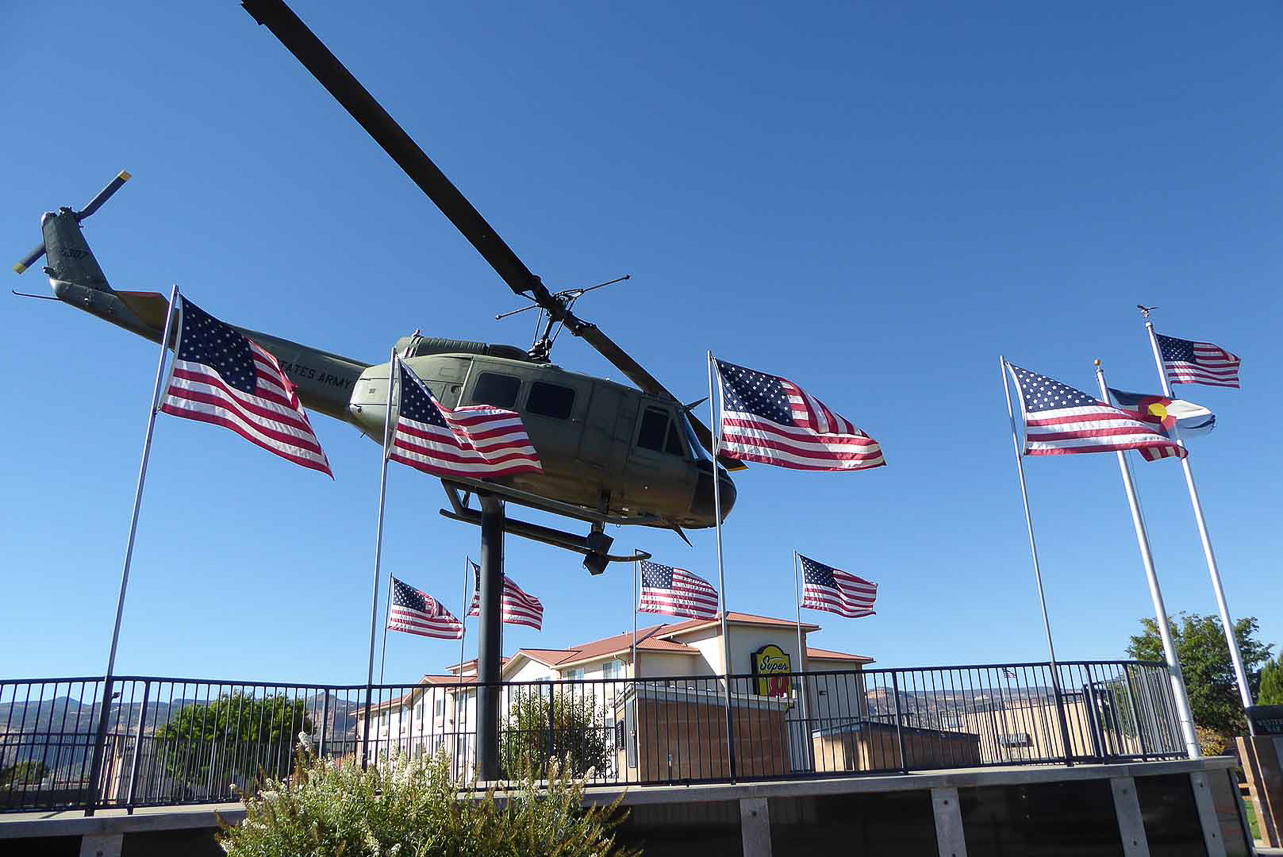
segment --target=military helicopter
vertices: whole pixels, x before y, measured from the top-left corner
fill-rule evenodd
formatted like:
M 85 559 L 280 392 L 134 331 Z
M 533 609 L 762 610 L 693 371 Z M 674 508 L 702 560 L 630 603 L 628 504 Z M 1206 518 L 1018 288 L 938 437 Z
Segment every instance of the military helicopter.
M 578 317 L 572 309 L 581 296 L 617 281 L 552 293 L 512 250 L 450 180 L 282 0 L 244 0 L 243 7 L 283 43 L 441 210 L 515 293 L 530 303 L 499 318 L 534 309 L 540 316 L 531 348 L 413 335 L 397 340 L 396 351 L 447 407 L 482 403 L 518 410 L 540 456 L 544 472 L 483 481 L 459 477 L 442 480 L 451 507 L 440 511 L 445 517 L 482 526 L 483 514 L 470 500 L 495 495 L 510 502 L 588 523 L 586 536 L 515 519 L 506 521 L 506 532 L 584 554 L 584 566 L 595 575 L 611 561 L 632 561 L 635 557 L 609 554 L 613 539 L 604 532 L 605 524 L 636 525 L 674 530 L 689 545 L 683 529 L 714 526 L 714 478 L 719 481 L 723 519 L 734 504 L 736 491 L 727 471 L 744 467 L 739 461 L 711 461 L 712 438 L 709 429 L 678 398 L 595 325 Z M 53 297 L 155 342 L 162 336 L 168 300 L 160 293 L 112 290 L 84 236 L 80 225 L 130 178 L 124 171 L 79 212 L 66 207 L 42 217 L 43 242 L 14 267 L 19 274 L 46 255 Z M 302 402 L 311 410 L 351 423 L 372 439 L 382 443 L 390 363 L 370 364 L 242 327 L 242 331 L 276 356 L 295 384 Z M 559 368 L 551 362 L 551 349 L 563 329 L 589 343 L 637 387 Z

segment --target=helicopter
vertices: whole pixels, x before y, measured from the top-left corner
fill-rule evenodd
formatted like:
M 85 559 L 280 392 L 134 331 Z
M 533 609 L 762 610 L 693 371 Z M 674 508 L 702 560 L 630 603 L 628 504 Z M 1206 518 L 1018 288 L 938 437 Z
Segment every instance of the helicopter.
M 414 141 L 282 0 L 244 0 L 242 6 L 261 25 L 266 26 L 372 137 L 477 250 L 510 289 L 530 303 L 495 319 L 534 309 L 540 316 L 531 348 L 424 336 L 417 332 L 396 341 L 395 351 L 446 407 L 486 404 L 518 411 L 541 461 L 543 471 L 480 481 L 456 475 L 442 480 L 449 505 L 441 515 L 482 527 L 484 513 L 470 503 L 492 497 L 588 524 L 584 535 L 520 520 L 506 520 L 506 532 L 585 555 L 584 566 L 592 574 L 601 574 L 610 562 L 632 562 L 636 555 L 613 555 L 605 525 L 635 525 L 672 530 L 690 545 L 684 530 L 715 526 L 714 479 L 724 520 L 734 504 L 737 492 L 728 471 L 743 469 L 742 462 L 710 456 L 713 446 L 711 430 L 690 412 L 705 400 L 684 404 L 598 327 L 575 314 L 574 305 L 584 294 L 628 278 L 552 293 Z M 168 298 L 156 292 L 114 291 L 85 239 L 81 225 L 131 178 L 123 171 L 82 209 L 62 208 L 41 217 L 43 241 L 13 268 L 19 275 L 44 256 L 54 298 L 153 341 L 162 338 Z M 376 442 L 383 442 L 390 363 L 363 362 L 262 332 L 236 328 L 279 359 L 306 408 L 353 425 Z M 587 342 L 636 386 L 562 369 L 550 361 L 553 346 L 564 329 Z

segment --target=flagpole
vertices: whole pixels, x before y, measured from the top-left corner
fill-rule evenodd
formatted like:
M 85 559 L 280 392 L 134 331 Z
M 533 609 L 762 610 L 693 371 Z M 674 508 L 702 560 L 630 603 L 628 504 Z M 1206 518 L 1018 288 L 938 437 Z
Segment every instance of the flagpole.
M 1139 506 L 1139 502 L 1124 450 L 1119 450 L 1117 454 L 1138 543 L 1146 573 L 1160 636 L 1173 688 L 1177 713 L 1189 757 L 1194 760 L 1202 756 L 1195 730 L 1189 702 L 1181 668 L 1172 640 L 1169 621 L 1156 573 L 1146 529 Z M 1096 374 L 1102 400 L 1108 402 L 1110 398 L 1101 362 L 1096 360 Z
M 799 553 L 794 549 L 793 554 L 795 578 L 795 601 L 797 620 L 797 638 L 800 670 L 802 674 L 800 684 L 802 703 L 804 751 L 809 761 L 811 753 L 809 714 L 809 698 L 806 672 L 807 668 L 806 651 L 803 642 L 800 608 L 801 604 L 801 589 L 799 563 Z
M 377 623 L 377 599 L 379 588 L 388 458 L 393 424 L 393 402 L 395 382 L 398 372 L 397 353 L 394 347 L 391 352 L 385 414 L 385 425 L 381 461 L 381 474 L 377 521 L 370 631 L 370 641 L 363 729 L 361 766 L 364 770 L 368 763 L 368 749 L 372 704 L 374 652 Z
M 388 634 L 388 625 L 392 587 L 392 574 L 390 569 L 387 576 L 387 589 L 385 597 L 385 602 L 384 619 L 382 629 L 382 651 L 380 659 L 380 685 L 384 684 L 384 670 L 386 659 L 386 649 Z
M 1184 457 L 1181 462 L 1206 562 L 1211 579 L 1242 703 L 1246 710 L 1253 705 L 1251 692 L 1234 627 L 1228 608 L 1221 577 L 1202 509 L 1201 502 L 1188 458 Z M 1171 386 L 1164 367 L 1152 322 L 1146 321 L 1146 326 L 1164 397 L 1173 398 Z M 1174 423 L 1171 429 L 1171 438 L 1183 447 L 1178 426 Z M 1247 720 L 1250 735 L 1256 735 L 1250 716 Z
M 163 389 L 167 378 L 166 360 L 179 292 L 175 283 L 171 290 L 162 337 L 154 387 L 133 504 L 108 660 L 103 682 L 103 695 L 91 766 L 90 797 L 85 813 L 92 816 L 97 800 L 98 779 L 103 763 L 106 731 L 108 725 L 115 663 L 139 515 L 157 414 Z
M 470 565 L 470 556 L 465 556 L 464 572 L 463 579 L 463 592 L 462 611 L 460 615 L 460 622 L 462 629 L 460 640 L 460 655 L 458 675 L 461 680 L 463 673 L 463 668 L 465 653 L 466 625 L 466 620 L 469 610 L 469 606 L 467 597 L 468 589 Z
M 1059 673 L 1040 566 L 1027 490 L 1025 474 L 1023 467 L 1023 453 L 1017 432 L 1011 395 L 1007 360 L 1000 354 L 1000 372 L 1002 376 L 1016 461 L 1036 583 L 1049 653 L 1049 661 L 1053 690 L 1056 700 L 1060 733 L 1067 763 L 1071 763 L 1071 746 L 1063 702 Z
M 736 780 L 736 770 L 732 726 L 730 661 L 727 616 L 728 612 L 725 582 L 721 525 L 720 484 L 717 459 L 720 442 L 720 421 L 717 413 L 718 403 L 714 396 L 713 380 L 714 366 L 710 349 L 707 353 L 709 396 L 712 445 L 716 546 L 719 580 L 719 598 L 721 609 L 720 627 L 721 637 L 725 699 L 725 717 L 729 774 L 732 782 Z
M 640 573 L 640 562 L 638 550 L 635 549 L 632 604 L 633 631 L 632 648 L 632 667 L 634 680 L 638 679 L 637 658 L 637 636 L 638 632 L 637 621 L 638 593 L 638 581 Z

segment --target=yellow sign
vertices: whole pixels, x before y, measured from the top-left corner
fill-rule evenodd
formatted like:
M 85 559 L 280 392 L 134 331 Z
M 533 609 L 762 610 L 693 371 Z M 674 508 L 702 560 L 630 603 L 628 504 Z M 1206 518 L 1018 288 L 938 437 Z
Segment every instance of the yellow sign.
M 790 656 L 775 644 L 767 645 L 752 653 L 753 674 L 757 677 L 755 682 L 757 695 L 773 697 L 788 697 L 792 695 L 791 679 L 789 675 L 792 671 Z

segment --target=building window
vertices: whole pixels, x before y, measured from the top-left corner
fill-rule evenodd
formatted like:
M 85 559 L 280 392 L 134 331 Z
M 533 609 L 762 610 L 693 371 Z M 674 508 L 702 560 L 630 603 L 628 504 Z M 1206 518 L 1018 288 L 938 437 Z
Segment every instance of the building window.
M 520 379 L 513 376 L 484 372 L 479 374 L 470 397 L 471 404 L 487 404 L 502 408 L 512 408 L 515 404 L 520 387 Z
M 607 662 L 603 666 L 603 678 L 608 679 L 617 679 L 622 677 L 623 670 L 623 666 L 618 660 L 612 660 Z
M 445 702 L 444 699 L 439 699 L 435 701 L 434 712 L 436 717 L 441 717 L 444 713 Z
M 585 676 L 585 672 L 584 668 L 575 668 L 566 673 L 566 678 L 570 680 L 583 680 Z
M 525 409 L 531 413 L 556 419 L 569 419 L 573 410 L 575 392 L 573 388 L 542 382 L 534 382 L 531 386 Z

